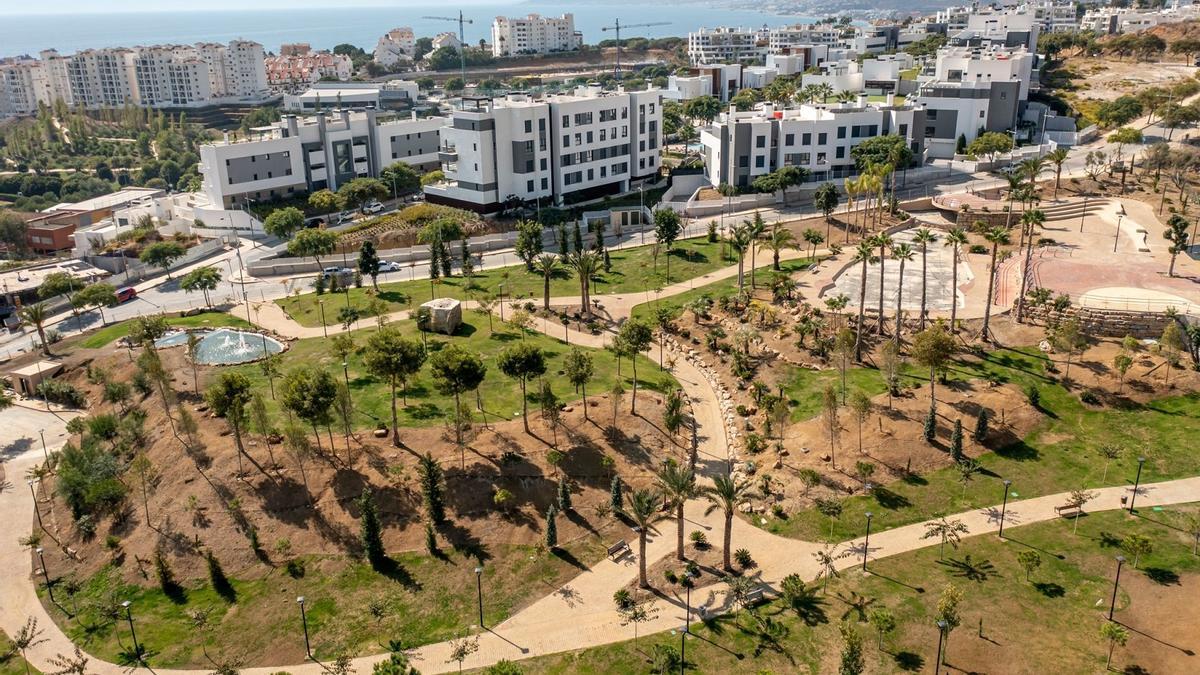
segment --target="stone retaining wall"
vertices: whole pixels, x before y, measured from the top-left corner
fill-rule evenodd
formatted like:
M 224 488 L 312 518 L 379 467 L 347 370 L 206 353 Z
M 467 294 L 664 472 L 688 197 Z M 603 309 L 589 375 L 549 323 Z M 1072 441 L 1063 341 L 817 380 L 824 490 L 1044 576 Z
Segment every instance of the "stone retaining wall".
M 1128 334 L 1139 339 L 1156 339 L 1161 336 L 1166 326 L 1173 320 L 1164 313 L 1158 312 L 1115 310 L 1072 306 L 1061 312 L 1055 310 L 1047 305 L 1042 307 L 1028 307 L 1026 313 L 1032 322 L 1045 324 L 1049 321 L 1060 321 L 1066 318 L 1074 317 L 1078 318 L 1086 334 L 1102 337 L 1123 337 Z

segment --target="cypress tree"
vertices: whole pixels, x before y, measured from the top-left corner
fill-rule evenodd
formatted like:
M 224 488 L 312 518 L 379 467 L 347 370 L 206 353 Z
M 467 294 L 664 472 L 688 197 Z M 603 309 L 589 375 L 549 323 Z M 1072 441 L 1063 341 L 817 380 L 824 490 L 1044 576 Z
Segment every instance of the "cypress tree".
M 425 542 L 427 550 L 430 554 L 436 556 L 439 552 L 436 535 L 433 525 L 428 522 L 425 525 Z
M 951 443 L 951 455 L 955 462 L 962 462 L 963 455 L 962 451 L 963 437 L 962 424 L 960 420 L 956 418 L 953 429 Z
M 557 236 L 560 256 L 565 258 L 570 252 L 565 223 L 559 223 L 557 227 Z
M 381 526 L 378 511 L 374 501 L 372 491 L 368 488 L 364 488 L 361 497 L 356 501 L 361 512 L 360 519 L 360 532 L 361 540 L 367 559 L 374 569 L 378 569 L 386 557 L 381 534 Z
M 988 433 L 988 428 L 989 416 L 986 409 L 981 408 L 977 420 L 973 435 L 973 439 L 978 443 L 985 443 Z
M 614 475 L 612 480 L 611 491 L 611 505 L 612 509 L 615 513 L 619 513 L 623 511 L 623 499 L 622 482 L 619 476 Z
M 926 442 L 931 444 L 934 442 L 936 435 L 936 417 L 932 405 L 924 420 L 923 437 Z
M 545 543 L 546 547 L 552 550 L 557 547 L 557 528 L 556 524 L 557 510 L 554 504 L 551 504 L 547 511 L 546 516 Z
M 558 488 L 558 506 L 561 511 L 566 512 L 572 510 L 571 497 L 571 493 L 569 485 L 565 477 L 559 479 Z
M 606 247 L 603 251 L 603 268 L 606 273 L 610 273 L 612 265 L 609 253 L 609 251 Z
M 575 220 L 573 236 L 573 249 L 575 253 L 579 253 L 583 251 L 583 242 L 581 229 L 578 221 Z
M 419 461 L 419 469 L 420 481 L 426 513 L 430 524 L 435 527 L 441 526 L 445 520 L 445 513 L 443 475 L 441 465 L 427 452 Z

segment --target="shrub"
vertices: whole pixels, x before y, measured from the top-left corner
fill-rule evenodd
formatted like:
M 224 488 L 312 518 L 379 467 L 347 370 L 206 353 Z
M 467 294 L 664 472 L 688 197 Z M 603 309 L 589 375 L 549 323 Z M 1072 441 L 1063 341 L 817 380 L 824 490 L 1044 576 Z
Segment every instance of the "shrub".
M 747 452 L 754 454 L 762 452 L 765 448 L 766 443 L 762 436 L 754 432 L 746 434 L 745 445 Z
M 772 513 L 777 519 L 785 520 L 787 517 L 786 511 L 784 509 L 781 504 L 775 503 L 777 504 L 772 505 Z
M 53 403 L 74 408 L 84 408 L 88 405 L 85 395 L 70 383 L 58 380 L 46 380 L 39 384 L 37 391 L 38 395 Z
M 972 254 L 986 254 L 989 252 L 987 247 L 981 244 L 974 244 L 969 247 L 969 252 Z
M 1085 404 L 1090 405 L 1100 405 L 1101 401 L 1098 395 L 1095 391 L 1089 389 L 1083 391 L 1080 396 L 1080 400 Z
M 709 545 L 705 532 L 700 530 L 696 530 L 691 532 L 689 536 L 690 540 L 696 549 L 701 550 L 708 549 Z
M 306 569 L 303 561 L 299 559 L 291 559 L 285 565 L 285 570 L 287 574 L 293 578 L 301 578 L 305 575 Z
M 688 575 L 693 579 L 701 577 L 701 570 L 698 564 L 694 561 L 688 561 L 685 566 L 685 570 Z
M 666 569 L 664 572 L 664 577 L 668 583 L 674 584 L 678 583 L 678 577 L 674 570 L 670 569 Z
M 105 548 L 111 551 L 114 551 L 120 548 L 121 544 L 121 540 L 117 535 L 108 534 L 105 539 Z
M 736 412 L 738 416 L 743 417 L 747 417 L 751 414 L 749 409 L 743 404 L 738 404 L 736 407 Z
M 928 443 L 932 444 L 936 437 L 936 417 L 933 408 L 931 407 L 924 420 L 923 431 L 923 439 Z
M 618 610 L 626 610 L 630 608 L 635 604 L 632 596 L 628 589 L 622 588 L 613 593 L 613 600 Z
M 1040 392 L 1036 386 L 1031 385 L 1026 388 L 1026 396 L 1029 404 L 1036 409 L 1040 409 Z
M 973 434 L 973 439 L 978 443 L 982 443 L 986 440 L 988 433 L 988 426 L 989 416 L 986 409 L 981 408 L 978 416 Z
M 749 551 L 744 548 L 739 548 L 734 553 L 734 559 L 737 565 L 744 569 L 750 568 L 754 566 L 754 561 Z

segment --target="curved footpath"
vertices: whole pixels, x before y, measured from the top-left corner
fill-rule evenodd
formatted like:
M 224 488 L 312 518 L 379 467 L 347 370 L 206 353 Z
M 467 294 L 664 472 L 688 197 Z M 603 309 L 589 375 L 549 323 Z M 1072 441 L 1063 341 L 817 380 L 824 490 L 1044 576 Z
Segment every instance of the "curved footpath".
M 462 663 L 465 668 L 485 667 L 501 659 L 514 660 L 632 639 L 633 628 L 623 625 L 612 604 L 612 593 L 637 578 L 636 556 L 627 555 L 616 561 L 605 559 L 479 636 L 479 648 Z M 38 670 L 55 671 L 49 659 L 72 652 L 75 646 L 50 618 L 35 593 L 32 556 L 17 543 L 33 521 L 32 502 L 22 489 L 0 490 L 0 568 L 21 573 L 7 574 L 0 583 L 0 628 L 11 635 L 19 631 L 28 617 L 36 617 L 47 641 L 29 650 L 28 659 Z M 787 575 L 794 573 L 813 580 L 820 571 L 811 554 L 823 544 L 784 538 L 766 532 L 736 518 L 733 537 L 736 546 L 751 550 L 758 565 L 754 577 L 771 591 Z M 720 406 L 716 393 L 696 366 L 680 358 L 672 371 L 692 403 L 698 435 L 701 471 L 723 471 L 729 456 Z M 924 522 L 872 534 L 869 557 L 880 558 L 935 545 L 935 541 L 923 538 Z M 1141 486 L 1137 502 L 1144 507 L 1200 501 L 1200 476 Z M 1065 502 L 1067 492 L 1008 503 L 1006 523 L 1010 527 L 1056 519 L 1054 507 Z M 426 674 L 458 670 L 458 664 L 450 661 L 451 643 L 443 642 L 416 648 L 412 653 L 416 667 Z M 685 606 L 673 597 L 662 597 L 656 617 L 638 629 L 645 634 L 678 628 L 684 621 Z M 950 516 L 964 521 L 972 536 L 997 531 L 999 504 Z M 721 582 L 694 591 L 694 604 L 713 614 L 733 609 Z M 648 564 L 674 553 L 674 523 L 665 520 L 647 544 Z M 718 536 L 724 520 L 719 512 L 705 516 L 706 503 L 695 500 L 684 511 L 691 528 L 703 528 Z M 261 324 L 283 335 L 306 338 L 312 329 L 300 327 L 281 312 L 266 312 L 259 316 Z M 302 675 L 321 675 L 326 668 L 317 662 L 242 669 L 248 675 L 267 675 L 281 671 Z M 612 318 L 626 317 L 634 305 L 645 301 L 646 293 L 599 297 Z M 41 459 L 40 447 L 10 460 L 4 468 L 11 484 Z M 1098 488 L 1091 512 L 1119 508 L 1121 496 L 1129 493 L 1129 487 Z M 658 294 L 661 299 L 687 290 L 693 286 L 737 274 L 728 268 L 673 286 Z M 91 659 L 87 672 L 102 675 L 127 674 L 128 668 Z M 607 338 L 570 330 L 570 343 L 602 348 Z M 860 552 L 838 562 L 845 569 L 861 562 L 862 540 L 852 540 L 839 547 Z M 385 654 L 354 659 L 353 670 L 366 674 Z M 539 319 L 533 326 L 553 337 L 563 336 L 562 325 Z M 56 429 L 59 447 L 66 441 L 59 422 L 47 414 L 46 427 Z M 208 670 L 154 670 L 161 675 L 198 675 Z M 556 298 L 553 304 L 570 304 L 571 298 Z

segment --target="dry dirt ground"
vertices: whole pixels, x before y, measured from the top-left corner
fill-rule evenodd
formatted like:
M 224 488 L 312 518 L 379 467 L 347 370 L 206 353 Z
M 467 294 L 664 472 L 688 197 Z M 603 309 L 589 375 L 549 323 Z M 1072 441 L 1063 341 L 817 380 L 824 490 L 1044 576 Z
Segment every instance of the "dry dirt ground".
M 1121 60 L 1116 57 L 1070 57 L 1066 59 L 1066 67 L 1078 74 L 1079 78 L 1075 83 L 1081 92 L 1086 93 L 1088 99 L 1113 100 L 1123 95 L 1137 93 L 1139 89 L 1151 86 L 1159 86 L 1181 78 L 1194 76 L 1198 69 L 1176 57 L 1157 63 L 1142 62 L 1130 57 Z

